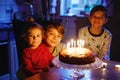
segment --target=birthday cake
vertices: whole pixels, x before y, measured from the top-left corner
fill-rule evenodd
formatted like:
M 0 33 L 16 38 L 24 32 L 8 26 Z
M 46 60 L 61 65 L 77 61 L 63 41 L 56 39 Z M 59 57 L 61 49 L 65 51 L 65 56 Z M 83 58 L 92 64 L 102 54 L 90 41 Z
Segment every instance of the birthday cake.
M 91 50 L 84 48 L 68 48 L 64 50 L 59 53 L 59 59 L 60 61 L 68 64 L 72 64 L 81 65 L 93 63 L 95 61 L 95 57 Z

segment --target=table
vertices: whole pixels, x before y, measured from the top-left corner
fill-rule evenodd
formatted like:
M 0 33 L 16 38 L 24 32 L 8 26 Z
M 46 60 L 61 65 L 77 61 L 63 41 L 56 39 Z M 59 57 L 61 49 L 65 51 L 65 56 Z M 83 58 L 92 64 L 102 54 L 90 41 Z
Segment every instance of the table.
M 118 70 L 115 69 L 115 65 L 118 65 L 116 64 L 120 65 L 120 62 L 110 61 L 103 61 L 107 63 L 107 66 L 105 68 L 101 67 L 103 68 L 99 68 L 94 70 L 91 69 L 87 70 L 83 70 L 84 74 L 85 74 L 84 78 L 80 79 L 81 80 L 120 80 L 120 69 Z M 65 69 L 55 67 L 51 68 L 48 72 L 42 72 L 29 77 L 24 80 L 73 80 L 72 76 L 71 78 L 70 76 L 71 70 Z

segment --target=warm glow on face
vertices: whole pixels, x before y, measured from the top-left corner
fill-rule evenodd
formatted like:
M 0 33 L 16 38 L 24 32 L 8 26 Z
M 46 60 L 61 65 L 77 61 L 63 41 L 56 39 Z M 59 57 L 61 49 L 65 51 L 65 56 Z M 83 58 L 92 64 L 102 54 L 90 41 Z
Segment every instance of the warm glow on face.
M 62 39 L 62 35 L 59 33 L 57 29 L 52 28 L 50 29 L 49 30 L 49 31 L 45 33 L 45 40 L 47 44 L 51 47 L 55 47 L 56 46 L 60 43 Z

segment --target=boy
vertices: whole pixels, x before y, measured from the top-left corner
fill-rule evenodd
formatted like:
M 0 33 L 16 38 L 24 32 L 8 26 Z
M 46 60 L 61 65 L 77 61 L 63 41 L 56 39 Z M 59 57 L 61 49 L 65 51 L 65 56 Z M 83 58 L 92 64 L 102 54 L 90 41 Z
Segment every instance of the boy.
M 110 60 L 110 49 L 112 37 L 112 35 L 108 30 L 103 27 L 106 22 L 108 21 L 107 12 L 106 8 L 104 6 L 100 5 L 95 5 L 97 6 L 93 7 L 90 13 L 89 19 L 90 25 L 86 27 L 80 29 L 78 34 L 78 38 L 81 39 L 82 39 L 86 42 L 85 43 L 84 47 L 91 49 L 97 57 L 102 58 L 100 59 Z
M 65 49 L 65 45 L 62 43 L 61 42 L 64 35 L 64 28 L 60 23 L 56 22 L 52 22 L 48 23 L 49 24 L 45 27 L 44 32 L 44 36 L 43 40 L 44 42 L 47 46 L 49 50 L 54 57 L 58 56 L 59 52 L 64 49 Z

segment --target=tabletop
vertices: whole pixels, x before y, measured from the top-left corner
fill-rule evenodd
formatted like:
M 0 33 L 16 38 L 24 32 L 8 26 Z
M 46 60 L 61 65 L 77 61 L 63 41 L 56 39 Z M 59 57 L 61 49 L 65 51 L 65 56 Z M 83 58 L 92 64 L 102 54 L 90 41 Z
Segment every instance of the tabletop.
M 84 77 L 79 79 L 78 77 L 77 79 L 70 76 L 72 74 L 73 70 L 69 69 L 62 68 L 56 67 L 52 67 L 49 71 L 45 72 L 42 72 L 29 77 L 24 80 L 120 80 L 120 67 L 119 68 L 117 67 L 118 68 L 114 67 L 117 65 L 120 66 L 120 63 L 120 62 L 110 61 L 103 61 L 108 64 L 100 68 L 94 69 L 88 69 L 82 70 L 82 71 L 84 75 Z

